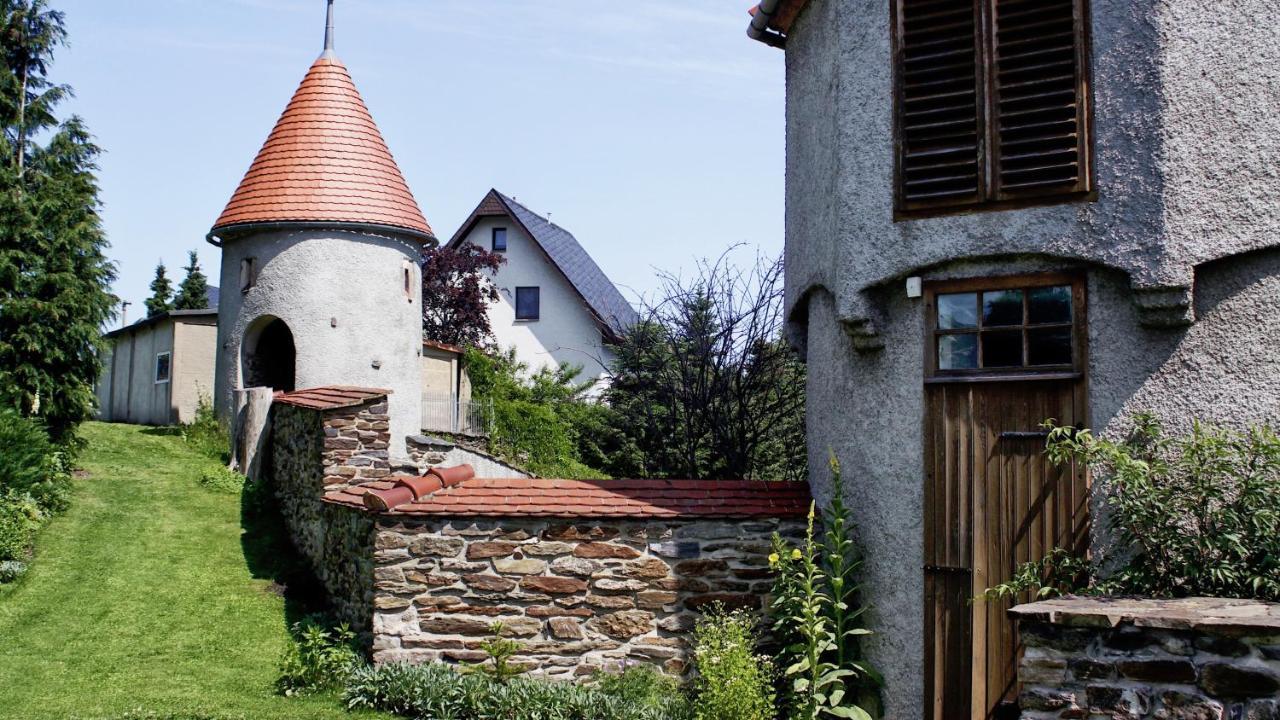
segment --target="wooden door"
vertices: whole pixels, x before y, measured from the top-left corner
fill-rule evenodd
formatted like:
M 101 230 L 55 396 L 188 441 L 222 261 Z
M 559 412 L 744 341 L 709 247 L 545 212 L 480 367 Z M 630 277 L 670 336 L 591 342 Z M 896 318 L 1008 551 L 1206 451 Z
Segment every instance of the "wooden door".
M 928 296 L 930 328 L 924 442 L 926 472 L 924 534 L 926 702 L 932 720 L 985 720 L 1005 717 L 1016 698 L 1016 665 L 1019 651 L 1016 629 L 1005 613 L 1012 603 L 972 599 L 990 587 L 1008 581 L 1018 565 L 1041 558 L 1056 546 L 1083 552 L 1088 543 L 1087 476 L 1081 467 L 1055 467 L 1044 457 L 1045 420 L 1073 426 L 1087 423 L 1082 333 L 1083 289 L 1071 279 L 1047 276 L 986 282 L 975 290 L 972 283 L 932 288 Z M 1048 294 L 1053 287 L 1061 303 L 1069 296 L 1070 312 L 1034 312 L 1027 306 Z M 975 303 L 972 323 L 947 317 L 947 303 L 964 308 L 972 297 Z M 1033 347 L 1051 336 L 1058 339 L 1056 350 Z M 1062 347 L 1063 332 L 1042 332 L 1049 328 L 1066 328 L 1067 346 Z M 992 309 L 992 298 L 1002 298 L 1009 307 Z M 1045 321 L 1069 316 L 1069 324 Z

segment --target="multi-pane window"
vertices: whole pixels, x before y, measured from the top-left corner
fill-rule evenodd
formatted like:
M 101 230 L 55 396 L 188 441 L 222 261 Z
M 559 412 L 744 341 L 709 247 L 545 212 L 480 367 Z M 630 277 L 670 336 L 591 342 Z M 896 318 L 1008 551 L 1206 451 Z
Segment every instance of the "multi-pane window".
M 493 252 L 507 252 L 507 228 L 493 228 L 491 236 L 491 248 Z
M 992 372 L 1036 372 L 1071 371 L 1077 367 L 1080 289 L 1069 280 L 1047 284 L 1012 284 L 987 287 L 965 287 L 956 291 L 940 290 L 932 294 L 930 318 L 931 364 L 935 375 L 959 375 Z
M 515 291 L 516 320 L 537 320 L 540 316 L 540 287 L 517 287 Z
M 1049 200 L 1086 196 L 1092 189 L 1088 63 L 1087 0 L 895 0 L 897 211 L 907 214 L 977 209 L 1020 201 Z

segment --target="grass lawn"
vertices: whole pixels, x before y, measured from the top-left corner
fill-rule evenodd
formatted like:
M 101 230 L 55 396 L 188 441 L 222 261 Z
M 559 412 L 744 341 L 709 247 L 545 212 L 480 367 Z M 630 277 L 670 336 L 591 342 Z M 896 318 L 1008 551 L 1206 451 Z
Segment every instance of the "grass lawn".
M 131 426 L 91 423 L 82 430 L 90 445 L 80 461 L 89 476 L 79 480 L 71 510 L 42 531 L 32 569 L 17 585 L 0 589 L 0 718 L 116 718 L 139 709 L 163 718 L 343 718 L 388 716 L 346 714 L 335 697 L 285 698 L 273 694 L 277 663 L 288 641 L 286 602 L 254 557 L 255 542 L 242 545 L 240 497 L 207 490 L 196 482 L 202 470 L 217 465 L 165 431 Z

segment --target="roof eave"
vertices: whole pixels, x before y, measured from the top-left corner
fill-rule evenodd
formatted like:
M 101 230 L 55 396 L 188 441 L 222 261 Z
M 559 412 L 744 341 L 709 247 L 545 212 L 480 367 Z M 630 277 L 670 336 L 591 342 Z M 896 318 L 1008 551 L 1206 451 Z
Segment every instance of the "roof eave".
M 402 226 L 371 222 L 348 221 L 298 220 L 279 220 L 275 221 L 258 221 L 215 226 L 205 237 L 210 244 L 221 247 L 224 242 L 257 232 L 267 232 L 283 230 L 335 229 L 361 233 L 382 234 L 390 233 L 405 236 L 425 246 L 433 246 L 439 242 L 434 234 L 417 229 Z

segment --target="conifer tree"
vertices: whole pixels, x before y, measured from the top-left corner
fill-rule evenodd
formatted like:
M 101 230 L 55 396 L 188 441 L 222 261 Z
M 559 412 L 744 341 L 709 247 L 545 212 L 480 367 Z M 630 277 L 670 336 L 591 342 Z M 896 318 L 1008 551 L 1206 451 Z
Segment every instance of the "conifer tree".
M 208 282 L 200 267 L 197 252 L 193 250 L 189 252 L 189 261 L 185 269 L 185 277 L 181 283 L 174 304 L 175 309 L 182 310 L 200 310 L 208 308 Z
M 68 87 L 52 83 L 47 73 L 55 51 L 66 39 L 63 13 L 49 9 L 47 0 L 0 0 L 0 404 L 43 418 L 56 442 L 70 440 L 78 423 L 90 417 L 94 405 L 93 384 L 102 370 L 99 348 L 102 329 L 114 315 L 116 299 L 107 291 L 115 276 L 113 265 L 103 256 L 107 244 L 98 213 L 97 157 L 100 152 L 79 117 L 58 118 L 57 105 L 71 93 Z
M 151 317 L 174 309 L 172 285 L 168 278 L 165 265 L 160 261 L 155 270 L 155 275 L 150 285 L 152 295 L 144 302 L 147 309 L 147 317 Z

